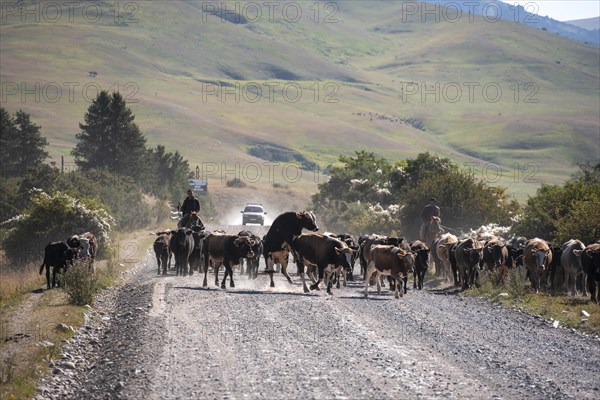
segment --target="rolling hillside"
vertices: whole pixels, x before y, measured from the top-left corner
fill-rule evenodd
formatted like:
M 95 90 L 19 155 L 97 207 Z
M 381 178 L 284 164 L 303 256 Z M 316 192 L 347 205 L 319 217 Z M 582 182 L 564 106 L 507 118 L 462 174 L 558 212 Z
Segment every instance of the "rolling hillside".
M 419 10 L 409 13 L 403 1 L 290 2 L 269 8 L 258 3 L 222 2 L 177 1 L 95 2 L 58 10 L 44 9 L 43 3 L 26 1 L 28 14 L 2 0 L 0 57 L 1 105 L 10 111 L 27 110 L 49 139 L 52 158 L 69 155 L 79 124 L 97 88 L 122 91 L 151 145 L 163 142 L 169 150 L 177 150 L 214 179 L 239 173 L 244 178 L 255 177 L 249 166 L 258 165 L 260 176 L 252 186 L 262 189 L 275 182 L 287 185 L 290 198 L 313 192 L 321 175 L 306 171 L 298 178 L 282 164 L 272 167 L 248 153 L 253 146 L 284 146 L 322 167 L 356 151 L 364 148 L 390 159 L 407 158 L 427 150 L 476 167 L 477 174 L 489 163 L 488 180 L 507 186 L 521 200 L 534 193 L 540 182 L 561 183 L 575 170 L 575 162 L 600 158 L 600 49 L 509 21 L 489 22 L 478 16 L 456 15 L 436 8 L 439 18 Z

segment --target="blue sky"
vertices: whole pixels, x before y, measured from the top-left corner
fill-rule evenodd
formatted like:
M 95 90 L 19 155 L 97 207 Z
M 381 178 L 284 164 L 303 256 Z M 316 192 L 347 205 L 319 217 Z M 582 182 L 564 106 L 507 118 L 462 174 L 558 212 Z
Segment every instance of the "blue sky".
M 518 4 L 524 7 L 526 11 L 533 12 L 542 16 L 548 16 L 559 21 L 563 21 L 596 17 L 600 16 L 600 0 L 565 1 L 559 0 L 516 1 L 512 1 L 502 0 L 506 3 L 511 4 Z

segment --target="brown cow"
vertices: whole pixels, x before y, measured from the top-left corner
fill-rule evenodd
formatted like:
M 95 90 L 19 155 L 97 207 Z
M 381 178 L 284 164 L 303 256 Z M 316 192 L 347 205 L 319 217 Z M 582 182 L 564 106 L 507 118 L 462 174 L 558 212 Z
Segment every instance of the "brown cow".
M 527 268 L 532 286 L 532 288 L 539 292 L 540 288 L 545 291 L 546 287 L 547 276 L 548 268 L 552 260 L 552 254 L 551 249 L 547 242 L 538 238 L 534 238 L 527 241 L 523 255 L 525 267 Z
M 161 272 L 161 266 L 162 268 L 162 274 L 165 275 L 167 274 L 167 270 L 170 266 L 172 257 L 172 252 L 169 246 L 169 242 L 171 237 L 171 231 L 163 231 L 154 233 L 157 237 L 153 244 L 153 248 L 157 261 L 157 273 L 160 274 Z
M 401 282 L 403 278 L 407 277 L 409 273 L 413 273 L 415 260 L 413 253 L 391 245 L 375 245 L 370 247 L 370 260 L 366 270 L 365 283 L 365 297 L 368 297 L 368 291 L 371 275 L 387 275 L 395 278 L 397 282 Z M 403 290 L 398 290 L 400 284 L 396 284 L 394 289 L 395 293 L 395 298 L 403 297 Z M 378 294 L 381 290 L 380 279 L 376 279 Z
M 450 256 L 449 252 L 452 245 L 458 242 L 458 240 L 456 236 L 450 233 L 445 233 L 435 242 L 436 246 L 433 250 L 437 252 L 437 258 L 441 261 L 443 268 L 443 277 L 445 278 L 446 282 L 450 281 L 450 277 L 454 275 L 452 271 L 450 260 Z M 455 286 L 459 282 L 455 281 Z

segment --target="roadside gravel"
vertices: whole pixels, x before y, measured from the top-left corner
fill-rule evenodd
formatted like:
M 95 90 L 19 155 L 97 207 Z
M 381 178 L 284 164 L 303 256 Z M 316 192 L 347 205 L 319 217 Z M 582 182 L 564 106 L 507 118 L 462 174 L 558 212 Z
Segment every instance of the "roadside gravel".
M 192 277 L 156 276 L 155 260 L 149 255 L 127 276 L 126 284 L 103 293 L 78 334 L 64 348 L 64 357 L 55 363 L 38 388 L 37 399 L 65 398 L 74 399 L 256 399 L 323 399 L 474 398 L 595 399 L 600 397 L 600 339 L 570 329 L 554 328 L 550 321 L 514 310 L 501 308 L 481 299 L 460 297 L 454 293 L 434 290 L 412 291 L 398 301 L 385 289 L 380 296 L 371 291 L 368 299 L 364 299 L 362 283 L 352 283 L 329 296 L 323 291 L 304 294 L 298 277 L 291 286 L 279 274 L 275 288 L 270 288 L 267 274 L 254 281 L 236 275 L 236 288 L 223 290 L 212 285 L 207 289 L 201 287 L 203 278 L 196 273 Z M 227 232 L 236 232 L 244 228 L 226 226 Z

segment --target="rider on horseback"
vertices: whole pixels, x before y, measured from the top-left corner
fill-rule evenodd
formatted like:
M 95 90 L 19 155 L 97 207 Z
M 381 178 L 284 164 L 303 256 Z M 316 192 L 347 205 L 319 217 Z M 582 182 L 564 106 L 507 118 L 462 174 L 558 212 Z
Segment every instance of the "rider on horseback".
M 193 211 L 197 213 L 200 211 L 200 205 L 199 200 L 195 198 L 191 189 L 188 189 L 187 196 L 179 208 L 179 210 L 182 214 L 182 217 L 179 222 L 177 227 L 182 227 L 186 225 Z
M 420 231 L 420 238 L 424 238 L 426 229 L 429 224 L 434 216 L 440 218 L 440 208 L 436 204 L 436 199 L 430 197 L 429 204 L 424 207 L 421 213 L 422 223 Z

